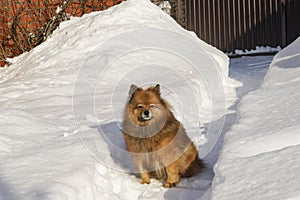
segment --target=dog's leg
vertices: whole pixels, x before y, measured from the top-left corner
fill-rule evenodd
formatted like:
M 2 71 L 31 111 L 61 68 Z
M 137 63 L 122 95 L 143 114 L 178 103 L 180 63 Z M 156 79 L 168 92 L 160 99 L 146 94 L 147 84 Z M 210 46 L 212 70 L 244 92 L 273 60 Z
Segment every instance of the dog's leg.
M 150 176 L 149 172 L 142 172 L 141 174 L 141 178 L 140 183 L 143 184 L 149 184 L 150 182 Z
M 179 182 L 179 177 L 180 179 L 176 165 L 176 162 L 166 167 L 167 175 L 168 177 L 166 183 L 164 183 L 163 187 L 167 188 L 174 187 L 175 187 L 178 182 Z
M 136 160 L 135 162 L 136 166 L 136 170 L 137 169 L 139 173 L 141 178 L 140 183 L 143 184 L 149 184 L 150 182 L 150 176 L 149 172 L 146 172 L 148 171 L 144 169 L 143 164 L 140 160 Z

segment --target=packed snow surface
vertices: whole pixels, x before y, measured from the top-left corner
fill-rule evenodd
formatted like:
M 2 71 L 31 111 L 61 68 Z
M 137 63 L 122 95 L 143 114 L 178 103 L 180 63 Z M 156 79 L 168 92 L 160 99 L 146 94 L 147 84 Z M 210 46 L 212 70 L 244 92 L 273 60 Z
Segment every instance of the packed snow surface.
M 300 97 L 300 55 L 300 37 L 296 41 L 281 51 L 275 56 L 262 84 L 260 89 L 250 93 L 242 98 L 238 110 L 238 118 L 237 122 L 225 136 L 223 147 L 220 157 L 215 167 L 216 176 L 214 179 L 212 197 L 217 200 L 226 199 L 300 199 L 300 192 L 299 188 L 300 176 L 299 172 L 300 168 L 300 105 L 299 101 Z

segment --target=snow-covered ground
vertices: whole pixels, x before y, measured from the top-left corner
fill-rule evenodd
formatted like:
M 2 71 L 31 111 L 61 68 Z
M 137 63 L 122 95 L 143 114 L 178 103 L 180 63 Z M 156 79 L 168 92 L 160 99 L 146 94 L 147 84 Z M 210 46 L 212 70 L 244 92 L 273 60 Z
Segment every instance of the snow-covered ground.
M 287 69 L 283 67 L 298 62 L 294 51 L 284 50 L 276 58 L 260 90 L 252 92 L 242 99 L 237 116 L 236 112 L 240 97 L 259 87 L 272 57 L 243 58 L 232 60 L 229 79 L 229 60 L 226 55 L 200 40 L 192 33 L 184 30 L 172 19 L 147 0 L 129 0 L 106 11 L 93 13 L 63 23 L 46 42 L 31 51 L 11 60 L 12 66 L 0 70 L 0 200 L 33 199 L 43 200 L 50 199 L 187 199 L 210 199 L 211 191 L 214 199 L 229 199 L 231 193 L 230 189 L 237 193 L 235 200 L 242 194 L 238 189 L 245 190 L 245 198 L 250 196 L 247 186 L 250 181 L 253 191 L 259 195 L 260 189 L 266 186 L 265 193 L 276 189 L 276 195 L 291 195 L 296 198 L 296 183 L 293 188 L 283 184 L 283 180 L 290 179 L 299 165 L 299 154 L 297 159 L 297 149 L 284 148 L 297 143 L 296 133 L 299 108 L 296 95 L 299 72 L 297 65 Z M 201 175 L 181 181 L 177 188 L 164 189 L 159 182 L 154 180 L 150 185 L 140 185 L 133 173 L 130 156 L 124 149 L 124 142 L 120 129 L 120 125 L 129 87 L 132 83 L 144 86 L 158 83 L 162 84 L 162 94 L 173 106 L 175 115 L 182 121 L 190 136 L 199 148 L 200 155 L 208 163 L 208 169 Z M 288 169 L 274 180 L 285 186 L 280 190 L 268 182 L 268 176 L 273 176 L 274 167 L 265 173 L 258 173 L 258 166 L 265 170 L 272 163 L 280 170 Z M 235 125 L 225 137 L 225 145 L 216 168 L 216 177 L 211 188 L 211 184 L 214 173 L 212 167 L 215 163 L 226 131 L 234 124 L 236 117 L 239 124 Z M 251 161 L 255 164 L 253 169 L 247 166 Z M 277 99 L 281 95 L 279 99 L 282 104 L 277 107 Z M 295 174 L 295 182 L 299 181 L 299 175 Z M 279 155 L 290 155 L 285 160 Z M 287 87 L 282 94 L 280 87 Z M 250 149 L 248 145 L 255 145 L 254 149 Z M 246 169 L 249 175 L 242 173 Z M 281 149 L 278 154 L 273 153 Z M 263 121 L 269 119 L 270 123 Z M 255 132 L 250 132 L 255 127 Z
M 300 57 L 300 37 L 294 43 L 284 49 L 275 56 L 261 86 L 258 90 L 252 92 L 243 97 L 239 105 L 238 112 L 238 118 L 236 124 L 226 133 L 222 150 L 218 161 L 215 167 L 216 176 L 213 182 L 213 190 L 212 197 L 217 200 L 224 199 L 300 199 L 300 192 L 299 188 L 300 176 L 300 127 L 299 123 L 300 119 L 300 105 L 299 101 L 300 97 Z
M 176 116 L 181 120 L 200 151 L 202 157 L 211 152 L 217 142 L 223 127 L 225 114 L 230 113 L 228 109 L 236 99 L 234 87 L 239 84 L 228 78 L 228 67 L 229 59 L 223 53 L 200 40 L 194 34 L 183 29 L 169 16 L 147 0 L 129 0 L 106 11 L 93 13 L 62 23 L 59 28 L 47 41 L 31 51 L 11 60 L 12 66 L 1 69 L 0 77 L 0 111 L 0 148 L 1 152 L 0 175 L 0 199 L 145 199 L 154 198 L 161 199 L 168 195 L 169 190 L 164 189 L 157 180 L 149 185 L 140 185 L 136 177 L 130 174 L 133 172 L 128 152 L 124 151 L 124 141 L 119 125 L 122 120 L 123 111 L 129 88 L 132 83 L 142 86 L 160 83 L 162 87 L 162 94 L 173 105 Z M 178 187 L 189 189 L 190 195 L 198 196 L 210 186 L 211 176 L 207 178 L 197 178 L 182 181 Z

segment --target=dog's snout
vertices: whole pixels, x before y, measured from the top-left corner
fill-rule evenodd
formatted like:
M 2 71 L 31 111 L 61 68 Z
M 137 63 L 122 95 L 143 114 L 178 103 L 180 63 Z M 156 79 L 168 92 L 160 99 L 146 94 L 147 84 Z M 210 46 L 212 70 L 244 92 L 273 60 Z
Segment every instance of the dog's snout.
M 149 110 L 145 110 L 144 113 L 145 116 L 148 116 L 150 114 Z

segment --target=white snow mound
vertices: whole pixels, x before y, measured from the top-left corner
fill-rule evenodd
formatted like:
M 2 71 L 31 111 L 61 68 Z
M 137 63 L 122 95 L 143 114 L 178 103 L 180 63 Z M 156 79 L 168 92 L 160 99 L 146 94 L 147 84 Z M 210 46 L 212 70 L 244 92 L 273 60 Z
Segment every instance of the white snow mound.
M 118 126 L 122 120 L 122 115 L 129 88 L 132 83 L 142 86 L 146 86 L 160 83 L 162 87 L 162 95 L 173 105 L 174 113 L 183 123 L 189 134 L 199 145 L 205 142 L 200 126 L 217 120 L 226 114 L 228 108 L 236 98 L 234 88 L 237 84 L 228 78 L 228 58 L 222 52 L 198 39 L 196 35 L 181 28 L 173 19 L 147 0 L 129 0 L 102 12 L 96 12 L 62 23 L 49 39 L 38 47 L 11 60 L 12 66 L 0 69 L 0 151 L 0 199 L 102 199 L 163 199 L 166 191 L 156 182 L 148 186 L 140 185 L 134 176 L 130 175 L 122 166 L 126 161 L 117 153 L 124 148 L 124 143 Z M 213 126 L 213 131 L 208 130 L 206 136 L 217 140 L 221 127 Z M 204 157 L 209 152 L 215 143 L 211 142 L 201 146 Z M 197 187 L 200 182 L 196 179 L 191 185 Z
M 260 89 L 250 93 L 242 98 L 239 109 L 239 117 L 238 122 L 225 136 L 223 149 L 215 168 L 216 176 L 213 183 L 213 199 L 219 200 L 226 199 L 299 199 L 300 195 L 299 187 L 300 177 L 299 171 L 300 167 L 300 106 L 299 102 L 300 96 L 300 56 L 300 37 L 296 41 L 278 53 L 274 58 Z

